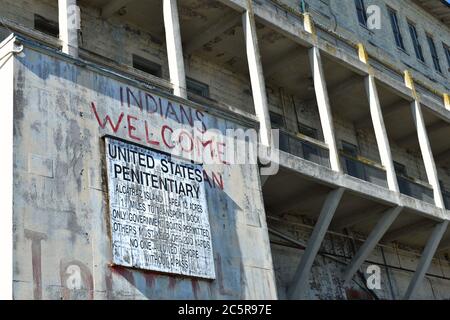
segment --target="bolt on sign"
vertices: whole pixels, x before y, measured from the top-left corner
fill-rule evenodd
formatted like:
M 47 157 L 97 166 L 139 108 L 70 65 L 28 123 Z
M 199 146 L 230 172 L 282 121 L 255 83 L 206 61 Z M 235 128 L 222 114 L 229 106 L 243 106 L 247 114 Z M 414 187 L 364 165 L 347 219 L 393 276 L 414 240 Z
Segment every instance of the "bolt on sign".
M 107 169 L 107 176 L 113 264 L 129 267 L 210 279 L 215 279 L 215 273 L 209 220 L 202 165 L 191 163 L 161 152 L 109 137 L 105 137 L 105 150 Z

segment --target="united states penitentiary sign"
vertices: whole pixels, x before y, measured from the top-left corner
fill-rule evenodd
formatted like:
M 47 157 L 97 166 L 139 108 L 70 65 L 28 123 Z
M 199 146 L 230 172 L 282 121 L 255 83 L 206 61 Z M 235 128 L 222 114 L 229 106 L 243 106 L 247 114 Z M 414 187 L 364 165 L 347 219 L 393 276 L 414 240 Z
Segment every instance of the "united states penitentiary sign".
M 112 254 L 113 264 L 136 268 L 211 279 L 215 279 L 215 273 L 209 219 L 202 166 L 181 160 L 170 155 L 112 138 L 105 137 L 105 153 L 106 157 L 110 223 L 112 243 Z

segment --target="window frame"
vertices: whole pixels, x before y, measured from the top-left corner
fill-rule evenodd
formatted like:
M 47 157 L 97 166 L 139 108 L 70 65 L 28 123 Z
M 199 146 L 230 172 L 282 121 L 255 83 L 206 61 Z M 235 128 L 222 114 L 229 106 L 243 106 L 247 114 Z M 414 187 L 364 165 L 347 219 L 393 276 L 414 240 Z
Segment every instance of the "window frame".
M 422 47 L 417 30 L 416 24 L 410 20 L 408 20 L 408 28 L 413 45 L 416 57 L 420 62 L 425 63 L 425 58 L 423 54 L 423 51 Z
M 438 54 L 436 45 L 433 38 L 431 34 L 427 33 L 426 32 L 426 36 L 432 59 L 433 64 L 435 71 L 436 71 L 441 74 L 442 74 L 442 68 L 440 62 L 439 56 Z
M 444 51 L 447 61 L 447 71 L 449 71 L 450 73 L 450 46 L 446 45 L 448 44 L 442 43 Z
M 51 37 L 58 38 L 60 33 L 59 27 L 59 23 L 56 21 L 47 18 L 39 14 L 35 13 L 34 12 L 33 19 L 33 28 L 38 31 L 43 33 Z
M 208 84 L 202 82 L 192 78 L 188 77 L 186 77 L 186 88 L 187 92 L 205 98 L 210 98 L 210 89 Z M 194 92 L 192 86 L 194 86 Z
M 133 68 L 140 71 L 151 75 L 160 78 L 162 78 L 162 66 L 159 64 L 155 62 L 145 58 L 137 54 L 132 54 L 132 64 Z
M 354 0 L 357 16 L 358 21 L 360 25 L 366 28 L 367 28 L 367 14 L 365 5 L 364 0 Z M 363 21 L 360 20 L 362 19 Z
M 283 114 L 270 110 L 269 111 L 269 116 L 272 128 L 277 129 L 285 129 L 286 125 L 285 119 Z M 276 119 L 281 119 L 281 127 L 279 122 L 278 124 L 277 121 L 274 120 Z
M 387 8 L 391 24 L 391 28 L 393 32 L 395 41 L 398 48 L 406 52 L 406 48 L 405 47 L 402 33 L 400 27 L 399 22 L 398 15 L 396 10 L 388 6 L 387 7 Z

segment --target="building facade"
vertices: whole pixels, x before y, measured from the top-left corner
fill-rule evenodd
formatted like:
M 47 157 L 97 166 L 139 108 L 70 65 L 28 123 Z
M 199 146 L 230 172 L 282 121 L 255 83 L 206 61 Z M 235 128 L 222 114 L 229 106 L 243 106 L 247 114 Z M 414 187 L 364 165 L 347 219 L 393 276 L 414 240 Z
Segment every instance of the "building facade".
M 1 275 L 14 299 L 450 299 L 450 124 L 450 8 L 444 1 L 344 0 L 255 0 L 110 0 L 0 0 L 0 56 L 1 102 L 6 111 L 3 120 L 4 137 L 14 143 L 5 147 L 5 175 L 12 178 L 13 188 L 3 196 L 2 233 L 9 245 L 2 257 L 11 257 Z M 204 164 L 203 178 L 211 236 L 214 277 L 207 278 L 120 266 L 113 262 L 110 210 L 111 204 L 105 167 L 105 135 L 172 155 L 177 147 L 170 138 L 177 129 L 195 135 L 197 121 L 202 132 L 213 128 L 220 137 L 229 129 L 258 129 L 260 146 L 279 151 L 271 161 L 278 169 L 264 174 L 264 163 L 230 164 L 222 158 L 224 145 L 216 141 L 209 144 L 191 138 L 192 148 L 217 158 L 215 164 Z

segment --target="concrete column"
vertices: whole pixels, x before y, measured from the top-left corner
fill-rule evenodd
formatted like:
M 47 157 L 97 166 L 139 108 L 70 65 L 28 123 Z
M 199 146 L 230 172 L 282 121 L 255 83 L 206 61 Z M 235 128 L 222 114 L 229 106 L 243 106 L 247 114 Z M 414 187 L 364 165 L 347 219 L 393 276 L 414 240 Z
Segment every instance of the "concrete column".
M 322 128 L 325 142 L 329 146 L 330 162 L 332 170 L 340 172 L 342 171 L 335 136 L 334 126 L 332 116 L 329 100 L 322 64 L 320 51 L 318 47 L 315 46 L 309 50 L 309 55 L 311 68 L 313 75 L 314 85 L 320 118 Z
M 369 101 L 371 117 L 376 138 L 381 161 L 386 170 L 388 187 L 391 191 L 399 192 L 399 189 L 393 161 L 389 142 L 386 130 L 381 107 L 379 100 L 375 79 L 373 75 L 368 75 L 365 79 L 365 85 L 367 94 Z
M 443 222 L 436 225 L 425 247 L 416 270 L 412 279 L 405 294 L 404 299 L 411 299 L 419 287 L 432 261 L 432 259 L 435 253 L 444 234 L 447 229 L 449 221 L 447 220 Z
M 77 58 L 78 56 L 78 32 L 80 27 L 79 24 L 80 15 L 79 14 L 79 9 L 76 4 L 76 0 L 58 0 L 59 24 L 59 37 L 62 43 L 62 52 L 63 52 Z
M 2 259 L 0 266 L 0 300 L 11 300 L 13 297 L 13 269 L 14 265 L 13 220 L 13 123 L 14 97 L 14 58 L 13 52 L 17 49 L 12 40 L 0 50 L 0 86 L 2 89 L 2 94 L 0 94 L 0 104 L 2 107 L 2 116 L 0 119 L 0 134 L 2 138 L 2 145 L 3 155 L 0 160 L 0 164 L 2 168 L 2 192 L 0 192 L 0 255 Z
M 351 262 L 345 270 L 343 279 L 345 284 L 346 284 L 351 280 L 353 276 L 370 254 L 386 232 L 398 216 L 403 208 L 404 207 L 397 207 L 386 210 L 380 219 L 362 246 L 361 246 Z
M 307 284 L 311 268 L 323 240 L 325 236 L 333 216 L 339 204 L 344 192 L 344 188 L 338 188 L 338 189 L 331 191 L 328 195 L 324 203 L 320 213 L 319 218 L 315 226 L 311 236 L 307 244 L 306 248 L 288 291 L 288 297 L 291 299 L 302 299 L 307 288 Z
M 174 95 L 187 99 L 186 79 L 183 54 L 180 29 L 177 4 L 177 0 L 163 0 L 163 12 L 167 51 L 170 79 L 170 80 L 174 87 Z
M 417 131 L 418 139 L 421 152 L 429 184 L 433 187 L 435 205 L 440 208 L 445 208 L 444 202 L 440 186 L 435 163 L 432 152 L 428 137 L 424 119 L 423 117 L 422 108 L 419 100 L 415 99 L 411 104 L 411 108 L 413 117 Z
M 268 147 L 271 145 L 271 127 L 269 110 L 268 106 L 266 90 L 259 50 L 255 23 L 252 9 L 252 5 L 250 1 L 247 1 L 247 10 L 243 13 L 242 18 L 243 28 L 245 37 L 246 51 L 250 77 L 255 111 L 257 117 L 260 125 L 260 143 Z

